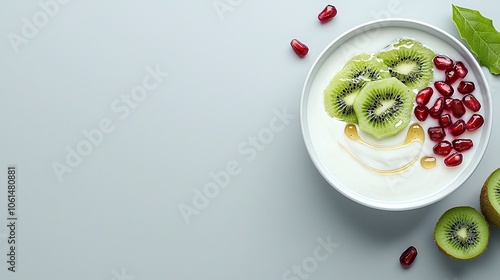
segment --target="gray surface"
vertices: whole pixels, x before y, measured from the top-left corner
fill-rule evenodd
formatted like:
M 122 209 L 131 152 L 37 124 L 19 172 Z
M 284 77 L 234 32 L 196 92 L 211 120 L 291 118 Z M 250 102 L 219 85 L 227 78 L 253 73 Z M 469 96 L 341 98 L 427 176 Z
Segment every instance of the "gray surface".
M 304 79 L 316 57 L 338 35 L 356 25 L 387 15 L 425 21 L 458 36 L 451 19 L 451 1 L 334 1 L 340 13 L 331 23 L 320 25 L 315 16 L 329 2 L 295 1 L 135 1 L 68 1 L 15 52 L 7 37 L 11 31 L 21 35 L 24 17 L 29 19 L 43 11 L 37 1 L 3 1 L 0 14 L 0 83 L 1 87 L 0 114 L 0 160 L 3 171 L 10 164 L 18 165 L 18 190 L 17 273 L 8 272 L 4 260 L 0 266 L 0 279 L 194 279 L 302 279 L 286 272 L 296 266 L 315 264 L 313 258 L 323 258 L 306 274 L 310 279 L 492 279 L 500 260 L 499 229 L 493 229 L 489 248 L 479 259 L 466 262 L 451 260 L 438 251 L 432 240 L 433 227 L 439 216 L 448 208 L 460 205 L 479 207 L 478 190 L 489 173 L 497 167 L 499 132 L 494 124 L 490 145 L 478 169 L 461 188 L 442 201 L 422 209 L 404 212 L 385 212 L 358 205 L 344 197 L 327 184 L 314 167 L 304 147 L 299 124 L 299 102 Z M 211 172 L 217 173 L 227 168 L 233 172 L 227 185 L 187 224 L 180 213 L 179 205 L 193 205 L 194 192 L 212 181 Z M 64 163 L 68 147 L 74 149 L 86 139 L 82 130 L 93 131 L 106 119 L 113 128 L 92 146 L 92 151 L 58 180 L 52 166 L 54 162 Z M 169 73 L 132 109 L 120 99 L 142 84 L 148 67 Z M 251 146 L 253 136 L 266 133 L 277 113 L 285 111 L 293 116 L 263 145 Z M 500 20 L 495 1 L 457 1 L 456 4 L 478 9 L 496 22 Z M 418 259 L 409 270 L 402 270 L 398 261 L 399 254 L 411 243 L 419 249 Z M 290 50 L 289 41 L 298 37 L 312 49 L 304 59 L 300 59 Z M 494 108 L 500 105 L 496 97 L 500 81 L 484 70 L 492 89 Z M 6 226 L 0 226 L 0 260 L 7 255 Z M 6 223 L 6 191 L 4 186 L 0 195 L 0 224 Z M 230 8 L 220 15 L 213 6 L 223 2 Z M 328 250 L 316 249 L 329 239 L 333 245 Z

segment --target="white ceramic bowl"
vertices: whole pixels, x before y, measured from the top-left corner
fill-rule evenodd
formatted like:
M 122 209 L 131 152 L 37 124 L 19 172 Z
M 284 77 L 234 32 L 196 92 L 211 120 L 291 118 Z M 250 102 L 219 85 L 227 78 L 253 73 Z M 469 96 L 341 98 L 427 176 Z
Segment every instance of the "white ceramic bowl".
M 462 185 L 474 171 L 480 162 L 488 144 L 492 126 L 492 116 L 491 97 L 485 76 L 475 58 L 463 44 L 451 35 L 435 27 L 425 23 L 406 19 L 388 19 L 370 22 L 356 27 L 346 32 L 334 40 L 318 57 L 309 72 L 303 88 L 300 111 L 302 131 L 306 147 L 315 166 L 326 180 L 341 193 L 356 202 L 373 208 L 387 210 L 408 210 L 425 206 L 444 198 Z M 442 157 L 435 156 L 437 160 L 437 167 L 430 169 L 423 169 L 418 162 L 405 172 L 394 175 L 382 175 L 376 174 L 363 167 L 338 145 L 345 136 L 342 131 L 346 123 L 330 118 L 325 111 L 323 104 L 323 91 L 330 80 L 353 55 L 363 52 L 375 53 L 395 40 L 402 37 L 413 38 L 434 50 L 437 54 L 445 54 L 456 60 L 462 60 L 470 72 L 464 79 L 473 81 L 477 87 L 473 94 L 481 101 L 482 107 L 479 112 L 485 119 L 484 125 L 473 133 L 467 132 L 460 137 L 473 139 L 474 147 L 470 150 L 463 152 L 464 160 L 460 166 L 451 168 L 444 165 Z M 437 121 L 429 117 L 426 122 L 421 123 L 426 133 L 426 139 L 420 154 L 433 156 L 432 150 L 433 142 L 427 138 L 427 127 L 438 125 Z M 435 80 L 444 80 L 444 74 L 436 71 Z M 365 157 L 377 157 L 378 152 L 374 151 Z M 440 94 L 435 92 L 431 104 Z M 470 116 L 469 111 L 463 120 Z M 392 141 L 401 141 L 402 137 Z

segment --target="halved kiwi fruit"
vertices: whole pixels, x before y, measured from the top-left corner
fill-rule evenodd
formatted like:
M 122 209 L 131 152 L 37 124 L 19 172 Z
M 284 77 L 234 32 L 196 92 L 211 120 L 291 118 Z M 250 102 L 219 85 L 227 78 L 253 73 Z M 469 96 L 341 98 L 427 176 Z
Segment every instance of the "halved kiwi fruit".
M 353 107 L 357 117 L 360 130 L 378 139 L 382 139 L 396 135 L 408 125 L 411 117 L 415 95 L 409 88 L 396 78 L 388 78 L 368 83 L 361 91 L 354 101 Z
M 480 205 L 481 211 L 484 215 L 488 221 L 495 225 L 495 226 L 500 227 L 500 169 L 497 169 L 493 172 L 492 172 L 485 182 L 481 190 L 480 197 Z
M 473 207 L 467 206 L 459 206 L 447 210 L 440 218 L 436 224 L 434 232 L 434 239 L 439 249 L 447 255 L 454 258 L 463 260 L 475 258 L 484 252 L 488 244 L 489 236 L 489 227 L 487 222 L 483 215 Z
M 436 54 L 431 49 L 412 39 L 402 38 L 380 51 L 377 55 L 388 66 L 391 76 L 397 78 L 410 88 L 419 90 L 427 86 L 434 79 L 433 64 L 433 59 Z
M 324 91 L 324 104 L 326 112 L 331 116 L 349 123 L 357 123 L 357 117 L 352 106 L 354 100 L 365 84 L 372 81 L 390 77 L 387 66 L 373 55 L 364 53 L 352 57 L 344 66 L 332 79 Z

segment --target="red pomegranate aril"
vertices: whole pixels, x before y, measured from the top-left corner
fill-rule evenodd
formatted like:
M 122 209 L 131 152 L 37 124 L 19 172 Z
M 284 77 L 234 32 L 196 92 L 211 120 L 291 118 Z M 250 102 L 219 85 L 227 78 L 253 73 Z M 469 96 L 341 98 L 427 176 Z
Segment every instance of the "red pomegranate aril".
M 443 97 L 439 97 L 435 102 L 433 106 L 429 109 L 429 115 L 434 118 L 438 118 L 441 114 L 443 112 L 444 106 L 444 99 Z
M 467 151 L 473 147 L 473 141 L 470 139 L 456 139 L 452 141 L 452 145 L 455 150 L 459 152 Z
M 425 106 L 419 105 L 415 107 L 414 112 L 415 117 L 420 121 L 425 121 L 427 118 L 429 113 L 429 109 Z
M 456 82 L 459 77 L 457 72 L 456 72 L 455 68 L 448 68 L 450 69 L 446 69 L 445 74 L 445 81 L 448 85 L 452 85 L 455 81 Z
M 455 63 L 454 68 L 459 78 L 465 78 L 468 72 L 468 70 L 463 63 L 464 62 L 459 61 Z
M 434 86 L 439 93 L 445 97 L 450 97 L 453 95 L 454 91 L 453 87 L 450 86 L 450 85 L 443 81 L 436 81 L 434 84 Z
M 444 159 L 444 161 L 445 165 L 449 167 L 453 167 L 457 166 L 461 164 L 463 160 L 463 155 L 460 153 L 455 152 L 455 153 L 450 154 L 449 156 Z
M 453 101 L 453 98 L 445 98 L 444 103 L 444 110 L 449 110 L 447 111 L 451 110 L 451 105 Z
M 436 144 L 433 148 L 434 153 L 438 155 L 445 156 L 449 154 L 452 150 L 452 145 L 449 141 L 445 140 Z
M 411 266 L 411 265 L 414 261 L 415 260 L 418 253 L 416 248 L 414 246 L 410 246 L 402 253 L 399 259 L 401 265 L 405 268 L 407 268 Z
M 335 6 L 331 5 L 327 5 L 318 15 L 318 19 L 321 23 L 325 23 L 329 21 L 337 15 L 337 10 Z
M 450 115 L 451 114 L 444 114 L 439 117 L 439 125 L 442 127 L 447 127 L 452 124 L 452 119 Z
M 444 139 L 446 135 L 444 129 L 441 127 L 430 127 L 428 130 L 428 132 L 429 136 L 432 141 L 440 141 Z
M 293 39 L 290 44 L 292 48 L 298 56 L 302 58 L 303 57 L 308 54 L 309 49 L 307 46 L 298 40 L 297 39 Z
M 473 114 L 466 124 L 466 129 L 469 131 L 474 131 L 481 127 L 484 123 L 484 119 L 481 115 L 477 114 Z
M 462 100 L 464 105 L 468 108 L 474 112 L 478 112 L 480 110 L 481 106 L 481 105 L 477 99 L 472 95 L 470 94 L 466 94 L 463 98 Z
M 449 127 L 449 130 L 451 134 L 455 136 L 459 136 L 460 135 L 466 131 L 466 124 L 464 120 L 460 119 L 459 119 Z
M 447 56 L 445 55 L 437 55 L 433 60 L 435 67 L 440 70 L 445 70 L 452 67 L 453 65 L 453 60 Z
M 430 87 L 425 87 L 417 93 L 416 98 L 416 103 L 419 105 L 427 105 L 430 99 L 433 94 L 433 89 Z
M 472 93 L 475 89 L 475 85 L 473 82 L 467 81 L 461 81 L 458 86 L 457 89 L 458 92 L 464 94 Z
M 459 118 L 463 116 L 466 112 L 466 109 L 463 103 L 460 99 L 454 99 L 451 104 L 451 111 L 454 117 Z

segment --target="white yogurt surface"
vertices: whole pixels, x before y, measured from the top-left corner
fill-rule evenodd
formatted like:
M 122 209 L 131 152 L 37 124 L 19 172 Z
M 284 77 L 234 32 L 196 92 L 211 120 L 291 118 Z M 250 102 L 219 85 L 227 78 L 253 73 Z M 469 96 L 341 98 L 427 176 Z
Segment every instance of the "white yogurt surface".
M 418 122 L 424 129 L 426 137 L 419 160 L 404 173 L 393 175 L 381 175 L 373 173 L 362 166 L 355 160 L 340 146 L 339 142 L 352 146 L 363 160 L 379 166 L 393 166 L 402 165 L 415 155 L 415 142 L 411 147 L 389 152 L 356 147 L 357 144 L 346 140 L 344 133 L 345 122 L 339 121 L 328 116 L 324 109 L 323 92 L 331 79 L 353 55 L 363 52 L 373 53 L 378 51 L 400 37 L 412 38 L 431 48 L 437 54 L 445 54 L 454 60 L 461 60 L 470 71 L 464 80 L 475 82 L 477 88 L 472 94 L 484 105 L 480 87 L 471 67 L 458 52 L 445 41 L 433 35 L 416 29 L 397 27 L 385 27 L 366 32 L 356 36 L 347 41 L 333 52 L 320 67 L 312 82 L 306 110 L 307 122 L 313 149 L 320 163 L 323 167 L 323 175 L 342 192 L 349 195 L 386 203 L 402 203 L 423 199 L 442 190 L 454 181 L 468 167 L 481 141 L 483 127 L 474 132 L 466 132 L 458 138 L 471 138 L 475 146 L 470 150 L 463 152 L 464 160 L 460 166 L 452 168 L 445 166 L 443 162 L 444 158 L 433 154 L 432 147 L 436 144 L 428 138 L 427 129 L 432 126 L 438 126 L 438 121 L 430 117 L 424 122 L 420 122 L 413 116 L 411 123 Z M 420 166 L 420 158 L 424 156 L 434 156 L 437 160 L 437 166 L 432 169 L 425 169 Z M 407 129 L 394 137 L 378 143 L 391 144 L 402 142 L 406 135 Z M 444 80 L 444 71 L 436 71 L 434 80 Z M 377 143 L 375 139 L 369 137 L 358 129 L 358 133 L 364 139 Z M 428 105 L 429 108 L 440 95 L 435 89 L 433 96 Z M 463 118 L 466 122 L 472 114 L 469 109 Z M 462 98 L 462 94 L 455 92 L 453 98 Z M 483 106 L 478 113 L 486 117 Z M 452 141 L 452 136 L 448 133 L 445 139 Z M 456 89 L 460 79 L 452 85 Z

